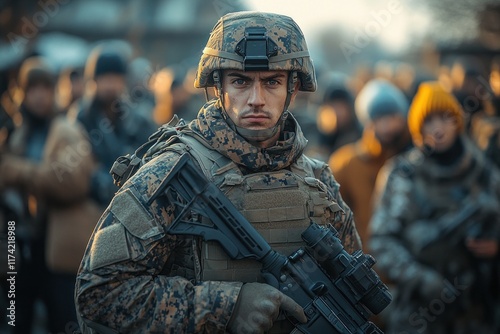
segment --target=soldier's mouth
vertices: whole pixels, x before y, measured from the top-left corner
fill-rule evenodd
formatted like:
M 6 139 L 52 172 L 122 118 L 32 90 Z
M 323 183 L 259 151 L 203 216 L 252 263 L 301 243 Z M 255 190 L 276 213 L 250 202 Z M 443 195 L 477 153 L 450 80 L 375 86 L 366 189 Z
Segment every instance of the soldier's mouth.
M 250 115 L 245 117 L 244 118 L 244 119 L 249 120 L 260 120 L 266 119 L 270 118 L 265 115 Z

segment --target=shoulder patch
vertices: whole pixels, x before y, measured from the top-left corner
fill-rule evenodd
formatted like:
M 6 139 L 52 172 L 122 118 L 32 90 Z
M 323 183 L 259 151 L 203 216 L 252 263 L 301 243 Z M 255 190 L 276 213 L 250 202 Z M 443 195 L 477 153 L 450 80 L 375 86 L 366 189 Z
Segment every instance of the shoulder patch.
M 131 234 L 140 239 L 144 240 L 160 234 L 164 232 L 160 226 L 145 208 L 129 187 L 127 189 L 117 194 L 113 200 L 110 210 L 115 217 Z
M 92 243 L 90 259 L 90 269 L 91 271 L 105 266 L 129 259 L 130 255 L 127 245 L 125 230 L 121 224 L 113 224 L 102 229 L 97 232 Z

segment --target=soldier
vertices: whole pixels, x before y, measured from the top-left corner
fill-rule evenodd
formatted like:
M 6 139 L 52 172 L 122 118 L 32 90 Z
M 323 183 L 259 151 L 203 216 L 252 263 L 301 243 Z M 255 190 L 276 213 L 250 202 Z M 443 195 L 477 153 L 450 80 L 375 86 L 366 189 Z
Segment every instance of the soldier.
M 465 124 L 463 113 L 457 100 L 437 83 L 428 82 L 421 84 L 410 108 L 408 119 L 409 128 L 416 148 L 394 159 L 383 167 L 377 182 L 384 187 L 379 203 L 374 212 L 371 222 L 372 235 L 370 247 L 377 259 L 379 269 L 397 285 L 398 294 L 394 299 L 391 313 L 388 308 L 388 333 L 493 333 L 493 320 L 499 319 L 495 312 L 499 278 L 495 276 L 495 267 L 498 263 L 498 247 L 500 220 L 499 205 L 500 189 L 500 174 L 484 158 L 480 151 L 463 136 Z
M 343 146 L 330 156 L 329 165 L 341 186 L 341 193 L 343 198 L 356 214 L 357 228 L 366 252 L 368 244 L 368 225 L 372 212 L 372 196 L 377 175 L 380 169 L 388 159 L 410 148 L 411 140 L 406 123 L 406 118 L 408 110 L 408 103 L 403 93 L 397 88 L 385 80 L 377 79 L 367 83 L 357 96 L 355 104 L 357 116 L 364 126 L 362 138 L 353 143 Z
M 303 322 L 307 319 L 298 304 L 269 285 L 263 284 L 258 263 L 247 260 L 232 261 L 218 244 L 202 241 L 194 237 L 169 235 L 166 230 L 173 219 L 173 204 L 164 195 L 152 197 L 182 153 L 189 152 L 205 173 L 228 197 L 275 249 L 284 253 L 296 249 L 301 244 L 300 233 L 314 220 L 321 224 L 332 223 L 337 229 L 348 253 L 359 249 L 360 243 L 351 212 L 339 195 L 339 186 L 326 164 L 308 158 L 302 154 L 306 141 L 298 124 L 287 109 L 298 91 L 314 91 L 316 87 L 314 70 L 302 31 L 292 19 L 282 15 L 256 12 L 241 12 L 224 15 L 215 25 L 199 63 L 195 86 L 201 88 L 215 87 L 217 97 L 204 105 L 195 120 L 179 128 L 176 136 L 169 138 L 169 144 L 123 185 L 98 223 L 84 256 L 77 280 L 76 303 L 83 332 L 88 333 L 166 333 L 261 333 L 271 329 L 271 333 L 288 333 L 294 328 L 287 320 L 277 319 L 280 309 Z M 338 214 L 336 202 L 345 214 Z
M 119 156 L 126 153 L 147 140 L 148 135 L 156 129 L 154 122 L 136 110 L 130 110 L 130 105 L 125 102 L 127 64 L 125 58 L 119 52 L 97 47 L 91 54 L 86 64 L 84 73 L 86 81 L 85 93 L 82 98 L 74 103 L 68 112 L 68 118 L 83 125 L 92 147 L 92 156 L 97 166 L 90 179 L 90 194 L 92 199 L 104 209 L 108 205 L 117 189 L 108 173 L 115 159 Z

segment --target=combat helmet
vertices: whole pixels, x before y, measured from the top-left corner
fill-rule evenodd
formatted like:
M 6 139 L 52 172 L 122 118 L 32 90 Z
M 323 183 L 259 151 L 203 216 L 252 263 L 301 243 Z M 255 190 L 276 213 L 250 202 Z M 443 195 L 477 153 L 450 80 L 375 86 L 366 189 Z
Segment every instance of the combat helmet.
M 269 129 L 261 130 L 253 130 L 243 129 L 235 126 L 223 109 L 223 114 L 229 124 L 235 128 L 238 133 L 249 140 L 261 141 L 271 137 L 276 133 L 288 116 L 288 107 L 297 80 L 299 84 L 299 90 L 306 91 L 316 91 L 316 81 L 314 69 L 303 33 L 294 20 L 288 16 L 271 13 L 247 11 L 225 14 L 216 24 L 212 30 L 206 46 L 200 59 L 194 85 L 198 88 L 216 87 L 221 93 L 221 71 L 229 69 L 247 71 L 270 71 L 277 70 L 290 72 L 287 87 L 287 96 L 282 116 L 276 125 Z M 222 99 L 223 93 L 218 97 Z

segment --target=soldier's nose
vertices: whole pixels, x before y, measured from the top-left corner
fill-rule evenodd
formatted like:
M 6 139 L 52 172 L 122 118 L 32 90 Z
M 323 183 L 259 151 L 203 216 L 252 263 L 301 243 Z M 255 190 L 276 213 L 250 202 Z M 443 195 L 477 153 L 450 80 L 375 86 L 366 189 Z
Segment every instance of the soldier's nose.
M 264 106 L 265 102 L 262 88 L 259 84 L 255 84 L 252 88 L 250 92 L 250 95 L 248 101 L 249 106 L 255 107 Z

